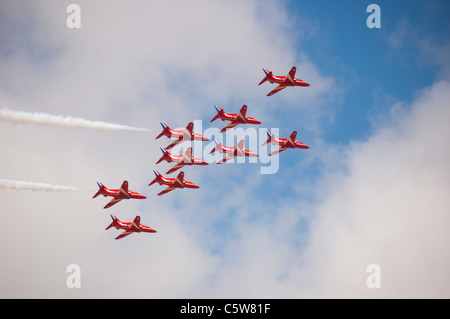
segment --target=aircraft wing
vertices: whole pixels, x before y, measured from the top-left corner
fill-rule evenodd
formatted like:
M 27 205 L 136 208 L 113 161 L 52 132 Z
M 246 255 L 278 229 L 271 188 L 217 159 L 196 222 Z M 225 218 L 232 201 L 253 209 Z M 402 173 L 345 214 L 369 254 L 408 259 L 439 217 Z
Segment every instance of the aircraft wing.
M 295 147 L 295 142 L 297 134 L 296 130 L 295 132 L 294 130 L 288 139 L 287 142 L 288 143 L 292 146 Z
M 287 85 L 281 84 L 279 84 L 276 88 L 269 93 L 268 92 L 267 96 L 271 96 L 277 93 L 283 89 L 287 87 Z
M 193 135 L 193 122 L 190 122 L 187 126 L 183 133 L 183 140 L 191 140 L 191 139 Z
M 185 163 L 192 163 L 192 147 L 189 147 L 184 154 L 182 158 L 182 162 Z
M 180 163 L 178 163 L 172 167 L 169 171 L 166 172 L 166 174 L 170 174 L 173 172 L 174 172 L 179 169 L 188 164 L 192 164 L 192 147 L 189 147 L 184 154 Z
M 236 120 L 241 119 L 244 123 L 245 121 L 246 114 L 247 108 L 247 106 L 245 105 L 243 105 L 239 112 L 236 116 Z
M 169 186 L 168 187 L 156 195 L 163 195 L 175 189 L 177 187 Z
M 238 125 L 240 123 L 234 122 L 230 122 L 230 123 L 225 126 L 225 127 L 221 129 L 220 133 L 222 133 L 229 129 L 234 127 Z
M 238 144 L 236 148 L 237 148 L 238 153 L 242 153 L 241 154 L 245 153 L 245 149 L 244 148 L 245 144 L 245 140 L 243 138 Z
M 217 163 L 217 164 L 221 164 L 227 162 L 227 161 L 232 159 L 237 156 L 233 155 L 235 154 L 232 154 L 228 155 L 218 162 Z
M 184 172 L 180 172 L 177 176 L 174 181 L 174 184 L 178 184 L 180 187 L 184 187 L 184 182 L 183 184 L 184 178 Z
M 270 154 L 268 155 L 270 156 L 275 155 L 287 149 L 289 147 L 282 146 L 277 150 L 276 150 Z
M 176 140 L 171 143 L 171 144 L 166 147 L 166 149 L 170 149 L 179 144 L 180 142 L 181 144 L 184 140 L 182 139 L 180 140 Z
M 186 165 L 183 161 L 179 163 L 178 163 L 172 167 L 169 171 L 166 172 L 166 174 L 170 174 L 176 171 Z
M 132 223 L 131 224 L 130 228 L 131 228 L 138 231 L 140 230 L 140 216 L 136 216 Z
M 129 197 L 128 192 L 128 182 L 126 181 L 124 181 L 119 190 L 118 194 L 120 194 L 124 196 Z
M 296 72 L 296 67 L 294 66 L 289 72 L 286 76 L 285 81 L 286 82 L 294 84 L 294 80 Z
M 109 203 L 105 205 L 104 209 L 106 209 L 116 204 L 122 200 L 123 199 L 117 198 L 113 198 Z
M 119 239 L 123 238 L 133 233 L 132 231 L 126 230 L 125 231 L 120 234 L 120 235 L 115 238 L 116 240 Z

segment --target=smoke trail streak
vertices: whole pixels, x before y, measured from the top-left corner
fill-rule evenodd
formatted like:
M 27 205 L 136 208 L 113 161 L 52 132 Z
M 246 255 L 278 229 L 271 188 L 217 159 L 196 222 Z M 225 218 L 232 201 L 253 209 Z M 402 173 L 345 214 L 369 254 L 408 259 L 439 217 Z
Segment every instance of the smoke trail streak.
M 80 118 L 76 118 L 68 116 L 55 115 L 39 112 L 32 113 L 20 111 L 15 111 L 7 109 L 0 109 L 0 120 L 10 121 L 16 123 L 29 123 L 39 125 L 46 125 L 59 126 L 69 128 L 82 128 L 113 131 L 120 131 L 124 130 L 148 132 L 151 130 L 141 128 L 132 127 L 124 125 L 96 121 L 92 121 Z
M 0 178 L 0 190 L 6 189 L 21 190 L 43 191 L 50 192 L 60 192 L 79 191 L 83 191 L 82 189 L 66 186 L 55 185 L 46 183 L 42 183 L 26 181 L 11 180 L 7 179 Z

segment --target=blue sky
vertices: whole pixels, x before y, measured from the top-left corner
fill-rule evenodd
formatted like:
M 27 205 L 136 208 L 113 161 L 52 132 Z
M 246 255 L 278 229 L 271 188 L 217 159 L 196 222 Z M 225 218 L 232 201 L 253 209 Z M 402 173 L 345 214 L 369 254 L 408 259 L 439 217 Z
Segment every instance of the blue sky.
M 294 29 L 300 29 L 298 36 L 292 40 L 298 53 L 305 53 L 323 75 L 335 79 L 337 88 L 344 90 L 337 97 L 327 102 L 326 109 L 332 114 L 331 118 L 325 116 L 320 120 L 322 141 L 329 146 L 346 147 L 350 142 L 365 140 L 371 135 L 376 127 L 383 126 L 383 120 L 390 122 L 390 109 L 396 102 L 408 103 L 413 100 L 418 91 L 432 84 L 440 70 L 440 65 L 426 55 L 420 47 L 420 40 L 436 44 L 444 41 L 449 28 L 445 12 L 449 5 L 445 2 L 380 1 L 382 29 L 369 29 L 366 25 L 366 20 L 369 15 L 365 10 L 372 1 L 331 1 L 305 2 L 293 1 L 288 3 L 289 17 Z M 302 170 L 298 178 L 306 178 L 312 185 L 321 175 L 322 161 L 309 162 L 307 167 L 298 166 L 298 162 L 305 160 L 302 153 L 283 154 L 281 161 L 288 167 L 295 165 Z M 391 39 L 405 23 L 408 29 L 402 36 L 402 45 L 392 46 Z M 304 132 L 299 136 L 307 145 L 317 132 Z M 286 121 L 292 118 L 292 108 L 278 116 Z M 279 180 L 279 174 L 272 176 L 265 176 L 269 184 Z M 288 186 L 277 195 L 282 197 L 291 194 Z M 274 96 L 273 103 L 279 106 L 276 114 L 284 106 Z M 286 137 L 291 132 L 288 127 L 280 127 Z M 300 66 L 298 76 L 306 80 L 309 76 L 301 72 Z M 265 194 L 263 185 L 258 191 Z M 302 116 L 300 109 L 298 117 Z M 311 152 L 315 151 L 313 144 Z M 305 197 L 311 195 L 306 192 Z
M 407 103 L 412 101 L 417 91 L 431 85 L 436 78 L 439 71 L 439 65 L 426 57 L 420 46 L 420 40 L 429 41 L 435 44 L 444 41 L 449 27 L 445 14 L 448 4 L 443 2 L 380 1 L 382 29 L 369 29 L 366 25 L 366 20 L 369 15 L 365 10 L 372 1 L 326 1 L 310 2 L 292 1 L 286 2 L 288 10 L 288 23 L 294 36 L 291 40 L 297 55 L 306 54 L 310 60 L 323 75 L 335 79 L 336 88 L 343 92 L 326 102 L 325 109 L 331 113 L 331 117 L 323 116 L 319 121 L 321 125 L 320 137 L 327 146 L 346 146 L 352 141 L 365 140 L 372 134 L 375 126 L 384 125 L 379 121 L 385 119 L 389 122 L 389 113 L 392 106 L 397 102 Z M 302 131 L 302 127 L 292 127 L 302 116 L 303 109 L 297 110 L 290 108 L 283 110 L 285 102 L 274 96 L 267 103 L 268 111 L 280 125 L 280 130 L 287 137 L 294 128 L 300 131 L 299 138 L 308 144 L 318 132 Z M 292 177 L 292 172 L 288 167 L 296 166 L 301 171 L 298 178 L 306 178 L 311 183 L 320 178 L 322 161 L 309 162 L 307 167 L 297 165 L 304 160 L 303 151 L 282 153 L 280 174 L 264 177 L 269 185 L 278 182 L 285 169 Z M 270 193 L 277 192 L 277 201 L 292 195 L 298 197 L 297 192 L 291 193 L 289 180 L 284 180 L 286 188 L 268 189 L 265 183 L 253 191 L 257 194 L 263 194 L 273 198 Z M 394 46 L 390 39 L 405 25 L 410 31 L 402 35 L 402 45 Z M 308 74 L 303 73 L 300 65 L 297 75 L 308 82 Z M 313 144 L 311 152 L 315 152 Z M 311 194 L 305 193 L 306 198 Z M 309 90 L 301 88 L 297 90 Z
M 300 42 L 297 49 L 307 52 L 311 59 L 323 73 L 337 79 L 339 85 L 346 88 L 343 100 L 335 103 L 334 107 L 337 111 L 337 119 L 332 123 L 328 123 L 325 137 L 327 141 L 346 144 L 353 139 L 365 138 L 371 128 L 369 117 L 379 112 L 387 112 L 391 105 L 384 103 L 376 103 L 376 98 L 384 96 L 400 101 L 411 101 L 416 91 L 431 84 L 439 70 L 439 66 L 425 56 L 420 50 L 418 41 L 422 39 L 437 44 L 444 41 L 449 29 L 446 13 L 450 5 L 444 1 L 380 1 L 376 2 L 381 8 L 382 29 L 370 29 L 366 27 L 366 20 L 369 15 L 365 10 L 372 1 L 293 1 L 288 4 L 294 23 L 296 15 L 309 20 L 314 30 L 313 34 Z M 389 43 L 389 39 L 403 21 L 407 21 L 410 29 L 402 46 L 397 49 Z
M 310 150 L 285 152 L 280 156 L 280 168 L 277 174 L 261 176 L 262 181 L 248 191 L 249 200 L 240 204 L 250 210 L 255 209 L 255 204 L 274 206 L 273 219 L 278 215 L 275 207 L 299 200 L 306 206 L 319 200 L 315 187 L 322 182 L 325 166 L 331 165 L 322 158 L 314 160 L 315 155 L 304 154 L 316 152 L 314 143 L 318 133 L 323 148 L 343 148 L 336 158 L 339 163 L 350 143 L 364 141 L 372 135 L 376 129 L 391 123 L 390 112 L 395 103 L 402 102 L 406 109 L 419 90 L 431 85 L 438 75 L 439 65 L 429 60 L 420 47 L 422 39 L 435 44 L 445 40 L 445 32 L 449 27 L 444 13 L 449 4 L 442 2 L 433 3 L 400 1 L 380 1 L 382 29 L 369 29 L 366 25 L 366 20 L 369 15 L 365 10 L 372 1 L 322 1 L 306 2 L 292 1 L 287 3 L 289 31 L 296 37 L 290 39 L 298 56 L 296 61 L 303 62 L 301 56 L 305 54 L 323 76 L 334 78 L 338 93 L 325 100 L 327 105 L 311 106 L 322 108 L 333 115 L 319 115 L 320 133 L 313 129 L 307 123 L 312 116 L 303 107 L 295 109 L 295 101 L 289 101 L 287 106 L 279 96 L 283 94 L 292 94 L 289 89 L 267 99 L 265 112 L 269 112 L 271 122 L 280 124 L 280 132 L 286 137 L 295 129 L 300 131 L 299 139 L 312 146 Z M 233 171 L 227 179 L 231 189 L 239 182 L 239 178 L 252 179 L 256 170 L 247 163 L 248 169 L 229 168 Z M 308 240 L 310 210 L 295 226 L 299 234 L 303 234 L 300 243 Z M 405 23 L 410 32 L 402 35 L 402 45 L 392 45 L 392 38 Z M 214 221 L 214 231 L 221 231 L 230 226 L 230 220 Z M 297 75 L 308 82 L 308 75 L 303 72 L 300 65 Z M 254 222 L 260 217 L 256 214 L 250 217 Z M 301 99 L 301 91 L 295 97 Z M 268 84 L 263 88 L 269 92 Z M 233 216 L 233 209 L 227 213 Z M 299 91 L 309 89 L 299 87 Z M 265 121 L 264 126 L 271 126 Z M 306 117 L 301 119 L 305 111 Z
M 151 133 L 78 130 L 0 122 L 0 142 L 4 150 L 0 160 L 0 178 L 24 180 L 77 187 L 88 191 L 60 194 L 0 189 L 3 222 L 0 241 L 13 244 L 0 246 L 2 257 L 0 283 L 1 297 L 95 297 L 205 298 L 396 297 L 449 297 L 448 251 L 447 210 L 450 195 L 448 109 L 450 25 L 446 16 L 450 6 L 446 1 L 376 1 L 381 9 L 381 29 L 368 29 L 366 7 L 373 1 L 141 1 L 93 2 L 80 0 L 82 29 L 68 29 L 65 25 L 67 0 L 51 6 L 45 1 L 24 1 L 22 6 L 11 0 L 0 4 L 0 101 L 3 108 L 76 117 L 151 129 Z M 189 121 L 202 120 L 202 129 L 225 126 L 224 122 L 209 123 L 218 105 L 231 114 L 245 104 L 249 105 L 247 114 L 262 121 L 261 128 L 278 129 L 280 137 L 288 137 L 294 129 L 298 131 L 297 139 L 312 147 L 307 150 L 288 150 L 280 154 L 279 170 L 273 175 L 260 175 L 260 164 L 227 164 L 185 168 L 185 178 L 200 185 L 199 190 L 177 190 L 163 196 L 156 196 L 163 186 L 146 186 L 154 178 L 153 168 L 164 174 L 172 165 L 165 163 L 155 164 L 169 140 L 164 137 L 155 141 L 162 120 L 173 128 L 185 127 Z M 91 199 L 98 181 L 114 189 L 125 179 L 129 180 L 130 188 L 149 197 L 143 201 L 123 201 L 105 213 L 106 198 Z M 262 67 L 270 69 L 277 75 L 284 75 L 296 64 L 298 77 L 312 84 L 305 88 L 288 88 L 271 97 L 265 97 L 275 85 L 257 85 L 264 75 Z M 153 235 L 139 234 L 115 242 L 116 230 L 103 231 L 110 221 L 109 212 L 128 222 L 140 213 L 142 222 L 159 231 Z M 365 285 L 366 264 L 381 264 L 385 290 L 368 290 Z M 84 276 L 80 291 L 65 288 L 65 267 L 70 263 L 80 264 Z M 128 278 L 120 288 L 109 280 L 114 275 Z M 411 277 L 419 281 L 413 290 L 404 284 Z M 12 223 L 20 223 L 21 229 L 6 227 Z M 203 151 L 211 145 L 203 142 Z

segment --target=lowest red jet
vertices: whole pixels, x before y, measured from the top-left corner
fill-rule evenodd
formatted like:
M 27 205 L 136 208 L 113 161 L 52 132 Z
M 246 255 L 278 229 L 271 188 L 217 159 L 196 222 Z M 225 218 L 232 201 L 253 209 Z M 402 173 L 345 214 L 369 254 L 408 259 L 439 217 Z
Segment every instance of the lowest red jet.
M 225 146 L 216 139 L 214 139 L 217 145 L 210 151 L 210 154 L 215 153 L 213 152 L 217 151 L 222 154 L 227 154 L 225 158 L 221 159 L 217 164 L 220 164 L 225 162 L 235 157 L 240 157 L 244 156 L 251 157 L 257 157 L 259 156 L 255 153 L 244 148 L 245 141 L 244 139 L 239 142 L 237 146 L 233 147 L 231 147 Z
M 296 69 L 295 65 L 289 72 L 286 76 L 273 76 L 272 71 L 268 71 L 268 70 L 263 68 L 263 70 L 266 75 L 263 79 L 258 85 L 259 85 L 263 84 L 266 80 L 273 84 L 273 83 L 277 83 L 279 85 L 269 93 L 268 92 L 267 96 L 271 96 L 285 88 L 289 86 L 300 86 L 305 87 L 310 86 L 310 84 L 305 82 L 305 81 L 295 78 Z
M 168 126 L 164 123 L 161 122 L 161 126 L 163 127 L 163 131 L 155 138 L 158 139 L 163 135 L 176 140 L 166 147 L 166 149 L 170 149 L 184 141 L 191 141 L 196 140 L 205 141 L 209 141 L 209 138 L 197 133 L 193 133 L 193 123 L 191 122 L 188 124 L 185 130 L 173 130 Z
M 144 199 L 147 197 L 136 192 L 129 191 L 128 188 L 128 182 L 125 180 L 122 185 L 120 189 L 109 189 L 102 184 L 98 182 L 97 183 L 99 187 L 99 189 L 95 195 L 92 197 L 95 198 L 99 195 L 108 196 L 114 197 L 113 198 L 104 208 L 105 209 L 106 209 L 116 204 L 122 200 L 125 199 L 135 198 L 136 199 Z
M 277 154 L 285 150 L 290 148 L 292 149 L 296 148 L 305 149 L 309 149 L 309 146 L 296 140 L 297 132 L 295 131 L 291 134 L 289 138 L 278 138 L 268 131 L 267 130 L 268 139 L 261 145 L 263 146 L 270 142 L 273 145 L 280 145 L 280 148 L 277 150 L 268 155 L 271 156 Z
M 196 158 L 192 156 L 192 147 L 189 147 L 184 154 L 185 155 L 173 155 L 163 148 L 160 149 L 163 153 L 162 157 L 156 162 L 156 164 L 160 163 L 163 159 L 169 163 L 176 163 L 176 165 L 172 167 L 169 171 L 166 172 L 166 174 L 170 174 L 181 168 L 186 165 L 208 165 L 208 163 L 200 159 Z
M 112 227 L 114 227 L 117 229 L 122 229 L 125 231 L 115 238 L 117 240 L 136 232 L 136 233 L 143 232 L 152 233 L 156 233 L 156 230 L 153 229 L 145 225 L 140 224 L 140 216 L 136 216 L 133 222 L 122 222 L 115 216 L 114 215 L 110 215 L 112 219 L 112 223 L 104 230 L 107 230 Z
M 225 131 L 238 125 L 239 124 L 261 124 L 261 122 L 253 118 L 246 115 L 247 109 L 247 105 L 243 105 L 239 112 L 240 113 L 235 114 L 227 113 L 217 106 L 215 106 L 216 109 L 218 113 L 216 115 L 210 122 L 212 122 L 219 118 L 223 121 L 230 121 L 230 123 L 223 128 L 220 132 L 221 133 L 225 132 Z
M 167 178 L 163 177 L 160 173 L 154 170 L 154 173 L 156 177 L 148 186 L 150 186 L 156 182 L 161 185 L 164 185 L 169 186 L 159 193 L 156 195 L 163 195 L 177 188 L 199 188 L 199 186 L 193 183 L 186 180 L 184 180 L 184 172 L 180 172 L 176 178 Z

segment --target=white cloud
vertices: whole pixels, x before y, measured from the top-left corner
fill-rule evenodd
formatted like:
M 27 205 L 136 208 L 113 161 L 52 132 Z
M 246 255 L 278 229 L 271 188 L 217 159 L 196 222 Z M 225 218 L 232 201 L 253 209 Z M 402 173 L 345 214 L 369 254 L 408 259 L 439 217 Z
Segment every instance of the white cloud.
M 450 149 L 446 141 L 450 136 L 450 114 L 447 102 L 449 98 L 450 82 L 443 81 L 422 92 L 404 115 L 395 125 L 379 128 L 367 141 L 355 143 L 349 148 L 345 160 L 345 169 L 340 177 L 325 178 L 323 200 L 316 208 L 308 253 L 308 266 L 312 276 L 318 280 L 318 295 L 326 297 L 357 297 L 418 298 L 429 297 L 448 298 L 450 278 L 446 270 L 450 265 L 450 256 L 447 252 L 449 237 L 446 227 L 450 221 L 448 211 L 450 188 L 450 172 L 448 168 Z M 382 288 L 370 290 L 366 286 L 366 266 L 373 263 L 380 265 L 382 272 Z
M 208 210 L 199 216 L 189 215 L 196 220 L 203 220 L 205 226 L 218 221 L 223 223 L 221 230 L 222 241 L 217 241 L 217 236 L 199 228 L 202 238 L 214 242 L 216 263 L 209 275 L 210 287 L 199 296 L 222 297 L 289 298 L 313 297 L 358 298 L 448 298 L 450 277 L 447 270 L 450 265 L 450 257 L 447 251 L 449 218 L 450 172 L 448 168 L 450 149 L 445 141 L 450 137 L 450 113 L 445 101 L 449 100 L 450 82 L 442 81 L 419 93 L 414 102 L 408 106 L 387 124 L 381 122 L 368 140 L 352 143 L 344 149 L 333 149 L 332 154 L 335 165 L 325 163 L 322 180 L 312 185 L 311 200 L 297 199 L 306 190 L 299 179 L 293 185 L 302 192 L 279 197 L 273 202 L 248 190 L 262 185 L 271 188 L 265 176 L 247 180 L 243 185 L 232 185 L 233 191 L 226 197 L 214 198 L 213 204 L 206 202 L 204 207 L 221 207 L 220 213 Z M 369 264 L 378 264 L 381 268 L 381 289 L 369 289 L 365 283 L 369 275 L 366 271 Z M 289 187 L 284 178 L 284 186 Z
M 368 296 L 448 296 L 448 259 L 445 251 L 448 198 L 448 111 L 445 106 L 449 84 L 441 81 L 418 97 L 415 103 L 395 123 L 378 129 L 369 140 L 353 144 L 343 152 L 322 142 L 322 153 L 305 158 L 324 161 L 323 180 L 310 187 L 311 200 L 298 199 L 308 187 L 301 178 L 290 178 L 297 168 L 282 167 L 278 176 L 261 176 L 256 165 L 211 165 L 197 169 L 186 168 L 186 178 L 200 184 L 201 189 L 180 191 L 160 197 L 158 186 L 147 187 L 162 147 L 169 141 L 154 140 L 154 135 L 130 132 L 96 132 L 0 123 L 0 177 L 92 189 L 92 193 L 52 194 L 6 190 L 1 192 L 2 220 L 0 231 L 2 261 L 0 267 L 1 297 L 239 297 Z M 329 97 L 340 93 L 333 79 L 319 74 L 306 55 L 295 57 L 286 31 L 287 11 L 273 2 L 226 2 L 196 1 L 195 6 L 183 2 L 78 2 L 82 10 L 82 29 L 70 30 L 65 27 L 66 7 L 70 2 L 49 6 L 44 2 L 27 2 L 20 8 L 12 1 L 1 4 L 9 15 L 8 30 L 19 37 L 1 35 L 9 54 L 2 50 L 0 98 L 3 108 L 44 112 L 124 124 L 159 131 L 159 121 L 173 122 L 173 127 L 186 125 L 188 121 L 215 113 L 212 105 L 248 103 L 254 117 L 270 119 L 272 109 L 285 104 L 291 112 L 296 105 L 295 93 L 309 97 L 302 107 L 317 99 L 323 105 Z M 295 63 L 305 63 L 301 77 L 316 84 L 313 91 L 290 91 L 269 101 L 265 96 L 270 88 L 257 86 L 268 60 L 274 69 L 287 70 Z M 103 197 L 92 199 L 98 180 L 113 188 L 127 178 L 131 188 L 148 196 L 147 200 L 124 201 L 107 211 L 102 209 L 106 201 Z M 140 214 L 142 222 L 157 230 L 157 234 L 137 234 L 116 242 L 117 230 L 103 231 L 110 222 L 108 213 L 116 214 L 121 220 L 129 220 Z M 365 287 L 365 266 L 376 262 L 382 267 L 382 290 L 373 291 Z M 82 289 L 66 288 L 66 266 L 73 263 L 80 264 L 82 273 Z M 276 185 L 290 185 L 295 190 L 285 194 L 270 195 Z M 301 119 L 304 123 L 322 113 L 318 110 Z M 264 195 L 254 193 L 264 187 Z M 309 128 L 317 131 L 317 122 Z
M 186 178 L 201 184 L 202 189 L 182 191 L 162 197 L 155 196 L 160 189 L 145 186 L 153 179 L 154 164 L 160 156 L 159 148 L 169 141 L 155 141 L 153 134 L 126 132 L 97 132 L 49 127 L 25 126 L 2 122 L 0 126 L 0 142 L 2 146 L 0 161 L 1 178 L 43 182 L 92 190 L 88 192 L 59 195 L 5 190 L 0 193 L 2 205 L 2 243 L 11 242 L 0 247 L 3 257 L 0 265 L 2 274 L 10 274 L 0 278 L 1 297 L 179 297 L 202 296 L 201 287 L 208 288 L 208 279 L 216 269 L 216 258 L 201 243 L 202 235 L 212 235 L 201 227 L 213 225 L 215 216 L 210 214 L 204 223 L 195 213 L 205 216 L 209 213 L 201 203 L 209 190 L 218 197 L 228 185 L 220 185 L 216 190 L 201 183 L 208 171 L 214 177 L 230 175 L 216 166 L 206 167 L 204 171 L 186 168 Z M 267 61 L 294 60 L 287 37 L 280 35 L 285 28 L 286 12 L 273 2 L 199 1 L 194 3 L 182 1 L 161 2 L 147 1 L 107 2 L 77 1 L 81 8 L 81 29 L 67 29 L 66 22 L 68 1 L 49 6 L 45 1 L 2 2 L 2 48 L 0 58 L 0 101 L 3 107 L 13 110 L 68 115 L 80 118 L 123 124 L 160 131 L 159 121 L 165 121 L 173 127 L 185 126 L 188 122 L 214 113 L 213 104 L 253 102 L 252 115 L 258 118 L 258 109 L 266 96 L 257 84 L 262 76 L 261 68 Z M 128 179 L 130 188 L 148 196 L 146 201 L 123 201 L 106 212 L 102 208 L 107 200 L 102 197 L 92 199 L 97 180 L 112 188 L 119 186 L 124 179 Z M 109 223 L 108 213 L 116 214 L 121 220 L 128 220 L 140 213 L 142 222 L 158 230 L 158 234 L 140 234 L 121 241 L 113 241 L 117 235 L 114 229 L 103 231 Z M 79 264 L 82 272 L 82 289 L 70 291 L 66 286 L 66 266 L 73 263 Z M 124 279 L 120 288 L 110 278 Z M 245 170 L 242 166 L 236 166 L 235 177 Z M 21 225 L 15 229 L 7 225 Z

